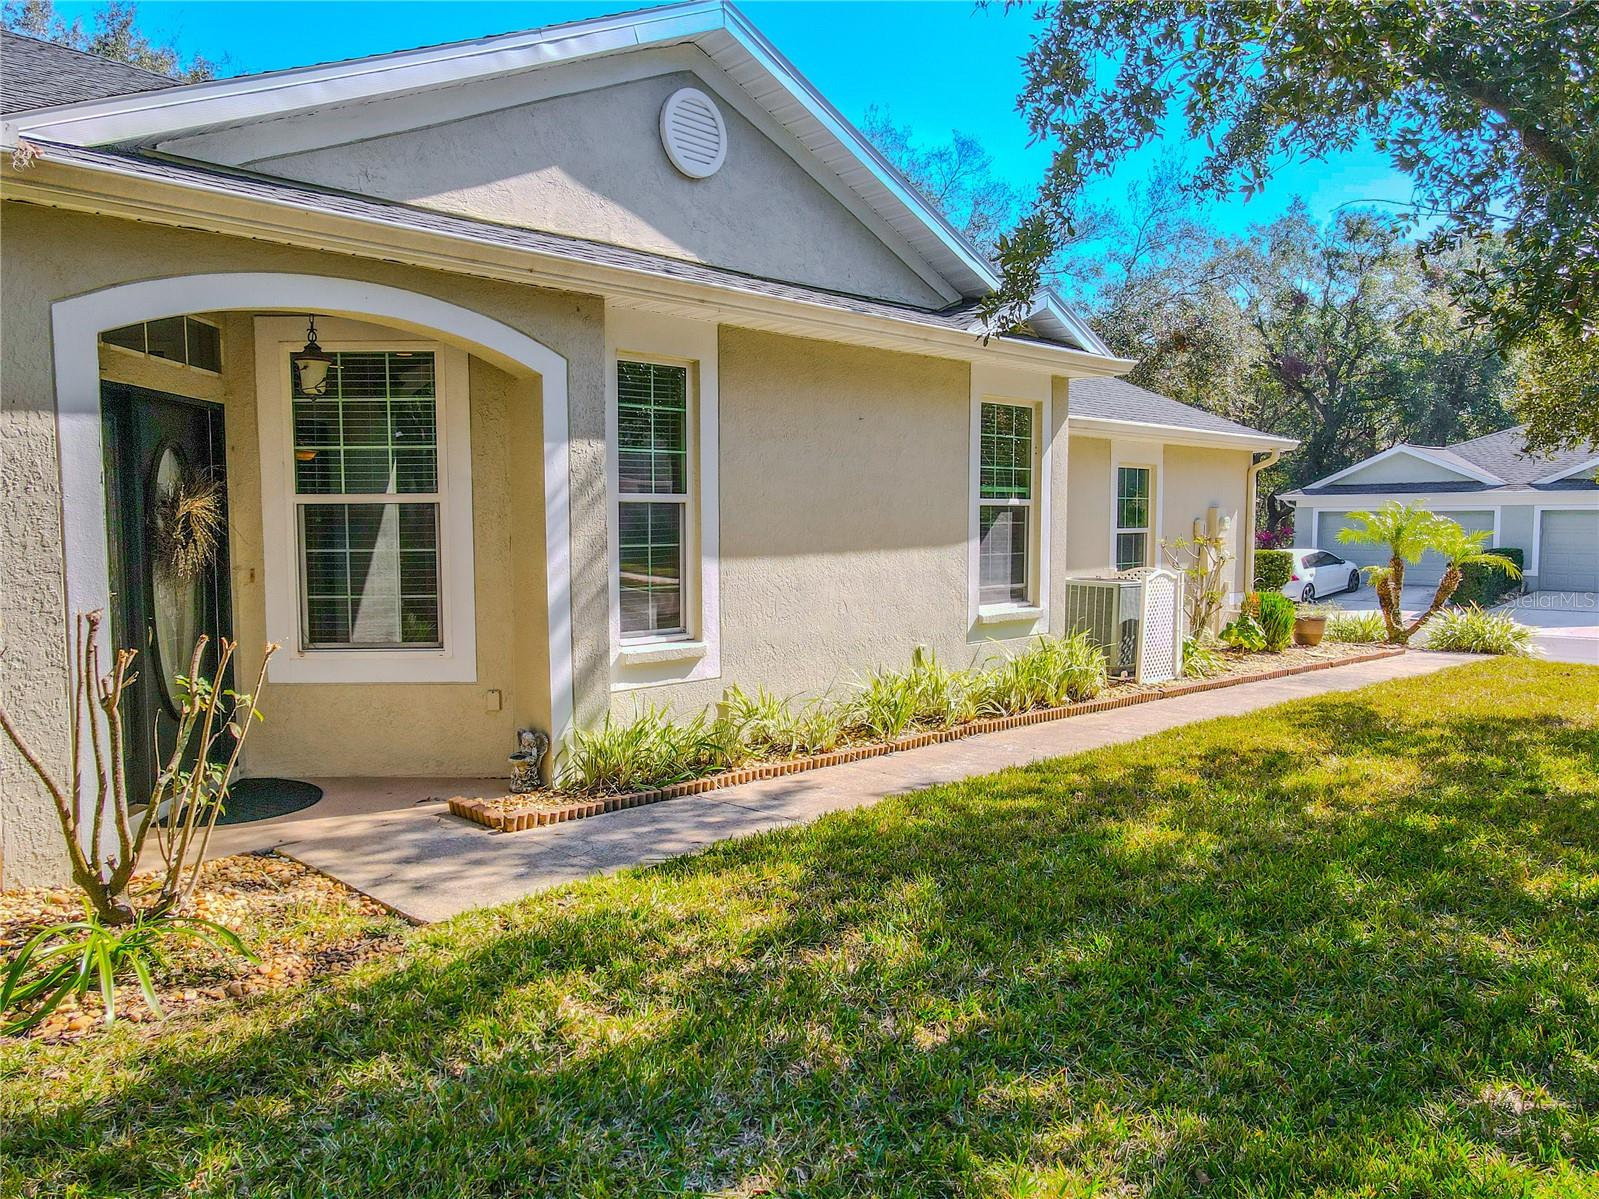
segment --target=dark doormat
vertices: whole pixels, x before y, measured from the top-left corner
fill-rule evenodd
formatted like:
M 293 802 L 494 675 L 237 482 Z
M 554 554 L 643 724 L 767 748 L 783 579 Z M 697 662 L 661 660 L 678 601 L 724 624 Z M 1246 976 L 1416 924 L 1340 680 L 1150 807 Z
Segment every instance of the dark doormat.
M 240 824 L 280 816 L 304 809 L 318 802 L 323 794 L 322 789 L 307 782 L 276 778 L 250 778 L 236 781 L 231 786 L 222 811 L 217 820 L 218 824 Z

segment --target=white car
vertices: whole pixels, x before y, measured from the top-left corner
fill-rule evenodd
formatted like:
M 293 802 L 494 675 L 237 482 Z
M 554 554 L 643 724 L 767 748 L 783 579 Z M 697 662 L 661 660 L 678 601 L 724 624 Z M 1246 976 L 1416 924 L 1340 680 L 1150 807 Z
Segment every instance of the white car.
M 1291 553 L 1291 569 L 1290 580 L 1282 589 L 1283 594 L 1291 599 L 1307 602 L 1339 592 L 1359 590 L 1362 580 L 1361 570 L 1358 565 L 1325 550 L 1311 549 L 1292 549 Z

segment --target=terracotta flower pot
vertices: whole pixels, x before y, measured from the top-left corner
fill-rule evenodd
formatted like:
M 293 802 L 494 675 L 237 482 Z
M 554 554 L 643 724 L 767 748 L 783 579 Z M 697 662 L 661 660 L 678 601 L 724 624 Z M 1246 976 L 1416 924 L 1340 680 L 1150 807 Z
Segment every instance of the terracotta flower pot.
M 1323 639 L 1327 620 L 1327 616 L 1314 616 L 1302 615 L 1295 618 L 1293 633 L 1293 638 L 1296 645 L 1309 647 L 1319 645 Z

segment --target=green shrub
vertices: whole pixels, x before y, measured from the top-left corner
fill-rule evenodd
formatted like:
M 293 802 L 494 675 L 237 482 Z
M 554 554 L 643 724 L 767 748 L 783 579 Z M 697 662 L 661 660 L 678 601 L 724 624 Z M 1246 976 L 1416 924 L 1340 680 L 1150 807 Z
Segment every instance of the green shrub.
M 1513 578 L 1499 566 L 1487 563 L 1469 561 L 1461 565 L 1461 581 L 1449 602 L 1457 606 L 1476 605 L 1480 607 L 1490 607 L 1517 587 L 1519 580 Z M 1523 567 L 1523 551 L 1515 548 L 1496 548 L 1493 552 L 1511 560 L 1519 570 Z
M 1190 677 L 1209 677 L 1221 672 L 1225 665 L 1225 659 L 1211 643 L 1209 636 L 1185 639 L 1183 654 L 1183 675 Z
M 1428 626 L 1427 647 L 1433 650 L 1519 656 L 1531 656 L 1533 630 L 1507 616 L 1487 612 L 1475 604 L 1461 608 L 1444 610 L 1437 614 Z
M 703 711 L 678 722 L 665 711 L 648 705 L 627 723 L 615 720 L 609 713 L 600 728 L 574 731 L 559 783 L 563 789 L 578 791 L 628 791 L 654 788 L 710 774 L 745 760 L 748 754 L 731 722 L 711 720 Z
M 1292 572 L 1291 567 L 1291 550 L 1256 550 L 1255 555 L 1255 570 L 1254 585 L 1257 590 L 1264 592 L 1278 592 L 1289 583 Z
M 1386 642 L 1387 637 L 1383 618 L 1379 612 L 1370 611 L 1357 613 L 1349 612 L 1338 613 L 1329 617 L 1324 634 L 1325 639 L 1331 642 L 1365 644 Z
M 1094 697 L 1106 684 L 1107 668 L 1104 653 L 1085 631 L 1063 638 L 1044 636 L 1036 638 L 1026 652 L 1008 658 L 998 666 L 980 673 L 975 681 L 981 713 L 992 716 L 1008 715 L 1044 707 L 1054 707 Z
M 889 741 L 900 737 L 912 726 L 919 711 L 919 682 L 914 672 L 874 671 L 850 703 L 847 721 L 850 728 L 873 740 Z
M 1222 629 L 1219 639 L 1231 648 L 1249 651 L 1259 651 L 1265 648 L 1266 640 L 1259 622 L 1251 615 L 1245 613 Z
M 813 699 L 800 702 L 777 696 L 761 687 L 752 696 L 736 685 L 727 691 L 722 705 L 723 721 L 735 731 L 738 741 L 755 757 L 782 758 L 832 752 L 843 738 L 845 713 L 839 706 L 822 699 Z
M 1260 595 L 1260 606 L 1259 623 L 1267 651 L 1280 652 L 1292 641 L 1295 612 L 1294 603 L 1278 591 L 1263 591 Z

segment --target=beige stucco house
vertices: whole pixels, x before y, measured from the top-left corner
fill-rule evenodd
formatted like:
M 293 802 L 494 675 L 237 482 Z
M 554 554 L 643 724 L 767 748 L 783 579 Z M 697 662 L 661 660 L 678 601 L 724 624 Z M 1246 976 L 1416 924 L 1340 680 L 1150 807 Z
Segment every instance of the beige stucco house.
M 958 663 L 1059 630 L 1066 574 L 1155 561 L 1159 544 L 1217 508 L 1247 546 L 1256 460 L 1292 445 L 1121 383 L 1126 368 L 1056 296 L 1041 294 L 1024 326 L 987 339 L 977 310 L 996 273 L 734 9 L 716 0 L 330 65 L 187 85 L 13 35 L 4 42 L 0 601 L 4 701 L 27 733 L 65 764 L 71 614 L 105 608 L 118 641 L 142 650 L 141 713 L 157 731 L 188 644 L 201 630 L 237 638 L 246 679 L 267 640 L 280 641 L 243 771 L 290 776 L 479 776 L 501 774 L 519 726 L 566 732 L 644 703 L 697 708 L 735 682 L 794 693 L 840 686 L 923 645 Z M 50 808 L 9 747 L 0 747 L 0 870 L 7 885 L 49 877 L 60 869 Z M 161 505 L 225 480 L 226 534 L 197 573 L 162 568 Z

